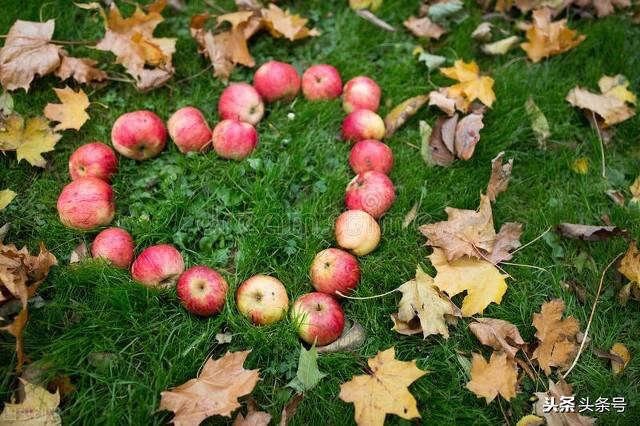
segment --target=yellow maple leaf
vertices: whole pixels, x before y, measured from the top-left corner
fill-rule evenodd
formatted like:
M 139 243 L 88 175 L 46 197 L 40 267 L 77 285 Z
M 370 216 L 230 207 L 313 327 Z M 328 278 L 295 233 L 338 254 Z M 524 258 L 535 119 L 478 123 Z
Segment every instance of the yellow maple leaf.
M 628 102 L 635 105 L 636 103 L 636 99 L 634 94 L 628 90 L 629 82 L 623 75 L 619 74 L 615 76 L 606 76 L 601 77 L 598 83 L 600 90 L 604 96 L 612 96 L 617 98 L 624 102 Z
M 462 315 L 466 317 L 481 313 L 492 302 L 499 304 L 507 288 L 505 277 L 493 264 L 485 260 L 472 258 L 465 256 L 453 261 L 448 261 L 442 249 L 435 248 L 429 258 L 437 272 L 433 282 L 440 290 L 445 292 L 451 297 L 466 290 L 467 294 L 461 307 Z
M 449 87 L 444 88 L 445 92 L 449 98 L 461 98 L 462 100 L 460 107 L 462 112 L 466 112 L 470 104 L 477 99 L 490 108 L 496 99 L 493 89 L 494 79 L 487 76 L 480 76 L 480 71 L 478 65 L 473 61 L 466 63 L 461 60 L 456 60 L 453 67 L 444 68 L 440 68 L 440 73 L 449 78 L 460 81 L 459 83 Z
M 232 353 L 228 352 L 220 359 L 215 360 L 211 356 L 207 361 L 196 379 L 192 379 L 177 387 L 161 392 L 161 398 L 159 410 L 168 410 L 175 413 L 175 417 L 171 420 L 174 424 L 197 425 L 209 416 L 218 415 L 231 417 L 231 413 L 241 406 L 238 402 L 239 397 L 250 393 L 259 379 L 258 370 L 244 370 L 243 365 L 245 360 L 251 350 Z
M 306 24 L 309 20 L 297 14 L 292 15 L 288 10 L 284 11 L 274 4 L 270 3 L 268 7 L 261 10 L 262 16 L 262 22 L 267 28 L 274 38 L 285 37 L 292 41 L 311 36 L 319 36 L 320 34 L 317 30 L 307 28 Z
M 60 395 L 58 391 L 51 393 L 46 389 L 40 386 L 31 383 L 19 377 L 24 387 L 24 400 L 20 403 L 16 403 L 13 397 L 11 403 L 5 402 L 4 410 L 0 415 L 0 419 L 9 419 L 7 423 L 1 422 L 5 424 L 44 425 L 54 426 L 63 425 L 60 416 L 56 410 L 60 403 Z M 11 423 L 10 419 L 20 419 L 16 423 Z
M 539 365 L 548 376 L 551 372 L 551 367 L 566 368 L 572 359 L 576 349 L 576 335 L 579 331 L 579 322 L 572 316 L 562 319 L 565 309 L 565 303 L 561 300 L 557 299 L 543 304 L 540 313 L 533 314 L 533 326 L 537 329 L 536 336 L 539 340 L 539 344 L 534 351 L 532 358 L 537 360 Z
M 555 22 L 551 22 L 551 11 L 548 7 L 533 11 L 533 23 L 526 31 L 527 42 L 521 44 L 522 49 L 526 51 L 528 57 L 534 62 L 538 62 L 543 59 L 552 56 L 563 53 L 579 45 L 586 37 L 585 35 L 577 35 L 576 31 L 571 30 L 565 26 L 566 18 Z
M 5 189 L 5 190 L 0 191 L 0 211 L 7 207 L 15 197 L 17 194 L 13 191 L 9 189 Z
M 446 323 L 457 323 L 456 317 L 460 316 L 459 310 L 447 297 L 442 295 L 435 286 L 431 277 L 418 266 L 416 273 L 416 278 L 405 283 L 397 289 L 404 294 L 398 305 L 399 313 L 391 316 L 394 323 L 393 329 L 402 334 L 413 334 L 422 332 L 424 338 L 434 334 L 441 334 L 446 338 L 450 337 Z M 412 328 L 409 323 L 416 317 L 420 320 L 420 327 Z
M 483 356 L 479 354 L 473 353 L 472 364 L 470 372 L 471 380 L 464 386 L 479 397 L 484 397 L 489 405 L 499 394 L 507 401 L 516 396 L 517 374 L 517 367 L 514 359 L 509 359 L 506 353 L 493 351 L 488 364 Z
M 61 135 L 54 133 L 45 118 L 41 117 L 30 118 L 25 124 L 24 119 L 19 115 L 13 112 L 5 121 L 5 131 L 0 132 L 0 151 L 16 150 L 18 162 L 24 159 L 34 166 L 43 167 L 47 164 L 41 154 L 53 150 L 57 141 L 61 138 Z
M 370 426 L 383 425 L 387 414 L 395 414 L 405 419 L 420 418 L 415 399 L 408 389 L 409 384 L 428 373 L 417 368 L 415 360 L 407 362 L 396 360 L 394 346 L 384 351 L 379 351 L 375 358 L 367 360 L 372 374 L 353 376 L 351 380 L 341 385 L 340 390 L 340 399 L 346 402 L 355 403 L 355 419 L 357 424 Z
M 56 94 L 62 103 L 58 104 L 48 103 L 44 110 L 45 117 L 52 121 L 57 121 L 60 123 L 54 127 L 54 131 L 69 129 L 79 130 L 90 117 L 86 111 L 90 104 L 88 97 L 81 89 L 76 93 L 68 86 L 63 89 L 53 88 Z

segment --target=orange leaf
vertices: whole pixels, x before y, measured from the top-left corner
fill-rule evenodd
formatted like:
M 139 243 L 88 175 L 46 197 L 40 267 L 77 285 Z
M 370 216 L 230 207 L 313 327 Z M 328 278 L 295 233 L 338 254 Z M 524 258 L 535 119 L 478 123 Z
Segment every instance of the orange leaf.
M 274 4 L 270 3 L 268 8 L 262 8 L 262 21 L 268 29 L 272 36 L 276 38 L 284 37 L 292 41 L 311 36 L 319 36 L 320 34 L 317 30 L 307 28 L 305 24 L 309 21 L 297 14 L 291 15 L 288 10 L 284 11 Z
M 533 11 L 533 22 L 530 28 L 526 32 L 527 42 L 521 44 L 522 49 L 526 51 L 528 57 L 534 62 L 538 62 L 544 58 L 556 55 L 567 51 L 579 45 L 587 36 L 581 35 L 577 36 L 577 32 L 566 27 L 566 18 L 556 22 L 551 22 L 551 10 L 546 8 Z
M 508 401 L 516 396 L 517 378 L 517 366 L 514 360 L 508 358 L 506 353 L 502 352 L 493 352 L 488 364 L 483 356 L 479 354 L 473 353 L 472 365 L 470 373 L 471 379 L 465 387 L 476 394 L 479 397 L 484 397 L 488 405 L 492 401 L 499 395 Z
M 80 83 L 88 84 L 94 81 L 102 81 L 107 77 L 107 73 L 104 71 L 94 67 L 98 62 L 87 58 L 79 58 L 63 56 L 62 61 L 59 68 L 56 70 L 55 75 L 63 81 L 71 78 Z
M 536 359 L 547 376 L 551 373 L 551 367 L 566 368 L 572 360 L 576 349 L 576 335 L 579 331 L 579 323 L 574 317 L 570 316 L 564 319 L 562 317 L 565 311 L 565 303 L 561 300 L 557 299 L 543 304 L 541 309 L 541 313 L 533 315 L 533 326 L 537 329 L 536 336 L 540 342 L 533 354 L 532 359 Z

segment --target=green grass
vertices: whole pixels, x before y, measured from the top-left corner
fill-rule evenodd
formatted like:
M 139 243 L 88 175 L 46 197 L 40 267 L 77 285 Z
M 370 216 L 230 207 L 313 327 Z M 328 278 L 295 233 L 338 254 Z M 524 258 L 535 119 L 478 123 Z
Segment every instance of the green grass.
M 64 228 L 58 219 L 55 204 L 62 187 L 69 182 L 66 165 L 71 151 L 90 141 L 109 142 L 111 125 L 121 113 L 150 108 L 166 121 L 177 108 L 190 104 L 201 109 L 211 124 L 220 120 L 215 106 L 224 86 L 208 74 L 143 95 L 124 83 L 113 83 L 91 91 L 91 100 L 109 105 L 109 109 L 91 106 L 92 119 L 78 132 L 66 131 L 53 153 L 46 154 L 52 170 L 41 170 L 16 161 L 14 153 L 0 157 L 0 189 L 11 188 L 19 195 L 0 215 L 0 221 L 13 223 L 5 241 L 35 250 L 41 240 L 60 260 L 38 291 L 45 305 L 31 310 L 25 333 L 26 352 L 51 375 L 67 374 L 77 391 L 61 407 L 64 424 L 164 424 L 172 414 L 158 411 L 160 392 L 194 377 L 207 357 L 252 348 L 245 367 L 260 369 L 261 380 L 251 394 L 276 420 L 294 392 L 285 386 L 296 372 L 300 343 L 289 320 L 263 328 L 252 327 L 236 310 L 232 295 L 240 282 L 257 273 L 271 274 L 286 284 L 291 300 L 311 290 L 307 271 L 316 252 L 334 245 L 333 222 L 344 208 L 344 189 L 352 175 L 347 160 L 349 146 L 336 139 L 344 115 L 338 101 L 312 105 L 300 97 L 295 103 L 268 105 L 266 118 L 258 126 L 261 144 L 249 160 L 238 163 L 218 159 L 214 153 L 183 156 L 171 143 L 157 159 L 140 163 L 123 158 L 113 187 L 118 197 L 114 224 L 130 231 L 139 251 L 152 244 L 169 243 L 179 248 L 188 266 L 205 265 L 220 270 L 232 287 L 222 314 L 207 320 L 186 313 L 173 291 L 155 292 L 132 283 L 128 272 L 91 262 L 69 266 L 69 254 L 80 241 L 90 244 L 96 232 L 81 233 Z M 523 222 L 525 243 L 561 221 L 600 225 L 602 215 L 640 237 L 640 209 L 614 205 L 602 192 L 610 187 L 625 192 L 640 172 L 639 117 L 616 126 L 615 144 L 605 152 L 608 180 L 602 179 L 598 138 L 581 113 L 563 100 L 569 90 L 578 85 L 595 89 L 600 75 L 625 74 L 635 92 L 640 92 L 640 28 L 618 18 L 569 22 L 588 38 L 577 49 L 537 64 L 528 64 L 519 48 L 500 58 L 483 56 L 468 36 L 481 20 L 479 10 L 469 2 L 473 14 L 433 50 L 452 59 L 474 60 L 495 79 L 496 104 L 485 115 L 482 138 L 472 159 L 444 168 L 426 168 L 413 144 L 419 146 L 418 119 L 433 124 L 439 111 L 425 107 L 389 141 L 396 160 L 391 176 L 397 191 L 396 203 L 381 221 L 383 236 L 378 250 L 360 259 L 363 275 L 356 296 L 383 294 L 412 278 L 418 263 L 434 274 L 418 225 L 445 219 L 444 207 L 475 208 L 489 176 L 491 159 L 501 150 L 516 160 L 509 189 L 494 203 L 495 226 L 510 221 Z M 347 316 L 361 323 L 369 333 L 365 345 L 353 353 L 321 355 L 318 367 L 329 375 L 304 397 L 292 425 L 352 424 L 354 407 L 339 400 L 339 385 L 364 371 L 361 362 L 394 345 L 399 360 L 417 359 L 418 366 L 431 372 L 410 386 L 425 424 L 505 424 L 498 401 L 489 405 L 464 388 L 467 379 L 457 356 L 481 351 L 487 359 L 491 351 L 481 346 L 463 321 L 451 329 L 451 338 L 402 336 L 391 330 L 390 314 L 397 311 L 398 293 L 383 298 L 341 303 Z M 357 17 L 343 1 L 321 2 L 283 2 L 311 20 L 324 35 L 292 43 L 262 34 L 251 41 L 250 49 L 258 64 L 274 59 L 290 62 L 300 70 L 313 63 L 331 63 L 339 69 L 344 81 L 363 73 L 375 79 L 383 89 L 382 116 L 403 99 L 431 90 L 425 67 L 410 54 L 419 41 L 404 31 L 386 33 Z M 544 301 L 559 297 L 585 328 L 603 268 L 628 246 L 622 239 L 591 243 L 555 238 L 548 244 L 541 240 L 519 252 L 512 261 L 545 269 L 504 266 L 514 278 L 501 304 L 488 306 L 483 315 L 514 322 L 527 342 L 535 339 L 531 318 Z M 640 315 L 636 301 L 622 308 L 615 299 L 620 279 L 609 270 L 591 329 L 592 341 L 568 379 L 579 397 L 626 397 L 627 412 L 596 414 L 599 424 L 636 424 L 640 416 Z M 56 19 L 56 40 L 95 40 L 103 36 L 102 19 L 63 0 L 50 2 L 5 2 L 0 19 L 0 33 L 5 34 L 15 20 Z M 179 37 L 174 62 L 177 81 L 201 71 L 207 65 L 187 33 L 190 15 L 209 10 L 203 2 L 192 1 L 185 12 L 166 11 L 159 35 Z M 37 79 L 27 94 L 19 90 L 14 96 L 16 110 L 24 116 L 38 116 L 47 102 L 57 102 L 51 87 L 64 87 L 58 79 L 48 77 Z M 539 151 L 523 105 L 530 94 L 549 119 L 555 149 Z M 13 338 L 0 336 L 0 398 L 7 401 L 13 390 L 16 359 Z M 607 363 L 593 355 L 592 347 L 608 349 L 619 341 L 631 350 L 632 359 L 623 375 L 614 378 Z M 545 387 L 524 377 L 518 397 L 502 405 L 512 424 L 532 410 L 531 395 Z M 419 1 L 387 0 L 378 14 L 397 28 L 418 9 Z M 570 278 L 584 284 L 589 296 L 584 306 L 561 283 Z M 112 54 L 68 45 L 70 53 L 112 63 Z M 570 164 L 583 155 L 591 162 L 587 175 L 573 173 Z M 412 226 L 401 228 L 402 218 L 419 201 L 419 216 Z M 253 70 L 238 68 L 230 79 L 251 82 Z M 232 344 L 217 345 L 214 335 L 227 330 L 233 334 Z M 433 83 L 448 86 L 452 81 L 433 74 Z M 389 424 L 420 424 L 389 416 Z M 229 419 L 217 417 L 206 424 L 229 424 Z M 127 14 L 133 9 L 124 3 L 120 8 Z

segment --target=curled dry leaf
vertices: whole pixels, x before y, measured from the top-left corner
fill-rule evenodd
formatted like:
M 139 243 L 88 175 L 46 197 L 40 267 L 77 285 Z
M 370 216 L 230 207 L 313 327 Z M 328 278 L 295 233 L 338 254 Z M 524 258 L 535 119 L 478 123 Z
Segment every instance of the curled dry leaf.
M 408 362 L 396 360 L 394 346 L 384 351 L 378 351 L 377 356 L 367 361 L 372 374 L 353 376 L 351 380 L 341 385 L 340 390 L 340 399 L 346 402 L 355 404 L 355 420 L 358 425 L 377 426 L 383 426 L 387 414 L 395 414 L 405 419 L 420 418 L 415 399 L 408 389 L 408 385 L 428 373 L 417 368 L 415 360 Z
M 614 376 L 620 374 L 626 367 L 631 358 L 628 349 L 623 344 L 619 343 L 614 343 L 610 352 L 610 353 L 619 357 L 622 362 L 620 362 L 617 360 L 611 359 L 611 365 Z
M 431 158 L 435 164 L 446 167 L 452 163 L 454 159 L 454 154 L 448 148 L 443 140 L 443 125 L 448 118 L 441 115 L 436 121 L 435 128 L 430 132 L 428 144 L 429 144 L 429 153 Z M 455 118 L 457 121 L 457 114 Z
M 464 386 L 479 397 L 484 397 L 488 405 L 500 394 L 507 401 L 516 396 L 517 384 L 517 366 L 514 360 L 510 359 L 505 352 L 493 352 L 488 364 L 482 355 L 474 353 L 473 355 L 471 371 L 470 370 L 471 380 Z
M 571 105 L 596 114 L 603 120 L 602 127 L 605 128 L 629 119 L 635 115 L 635 110 L 627 105 L 623 100 L 613 95 L 601 95 L 590 92 L 586 89 L 575 87 L 569 92 L 565 98 Z
M 24 400 L 18 404 L 13 397 L 11 402 L 5 402 L 4 409 L 0 415 L 0 419 L 7 419 L 5 424 L 43 425 L 52 426 L 57 426 L 62 425 L 61 418 L 57 411 L 60 403 L 60 397 L 59 392 L 51 393 L 42 387 L 31 383 L 20 378 L 19 380 L 24 388 Z M 15 423 L 11 422 L 11 419 L 16 419 Z
M 368 10 L 357 10 L 356 13 L 358 16 L 375 25 L 378 27 L 390 32 L 394 32 L 397 30 L 385 21 L 375 15 L 372 11 Z
M 624 230 L 616 226 L 595 226 L 578 224 L 564 223 L 560 223 L 556 228 L 556 233 L 563 237 L 586 241 L 605 241 L 611 238 L 616 237 L 628 238 L 629 235 L 628 230 Z
M 54 131 L 69 129 L 79 130 L 90 117 L 85 111 L 90 105 L 88 97 L 80 88 L 78 92 L 76 92 L 68 86 L 63 89 L 53 88 L 56 94 L 62 103 L 58 104 L 48 103 L 44 110 L 45 117 L 52 121 L 57 121 L 60 123 L 54 127 Z
M 393 329 L 401 334 L 410 335 L 423 332 L 423 338 L 436 334 L 442 334 L 447 340 L 449 336 L 447 324 L 456 324 L 461 314 L 459 310 L 446 295 L 440 293 L 434 284 L 433 279 L 418 266 L 416 273 L 416 278 L 405 283 L 398 288 L 403 295 L 398 305 L 399 313 L 391 315 L 394 325 Z M 413 326 L 417 317 L 419 323 Z
M 491 31 L 492 27 L 493 29 L 493 24 L 487 22 L 483 22 L 471 33 L 471 38 L 475 41 L 484 43 L 488 43 L 492 39 Z
M 532 359 L 536 360 L 547 376 L 551 374 L 551 367 L 556 367 L 562 370 L 567 368 L 574 357 L 577 350 L 576 341 L 576 335 L 579 331 L 579 322 L 572 316 L 562 319 L 565 309 L 565 303 L 561 300 L 558 299 L 542 304 L 541 313 L 533 314 L 533 325 L 537 331 L 535 335 L 539 339 L 539 344 L 532 355 Z
M 541 149 L 546 149 L 546 141 L 551 135 L 550 126 L 544 114 L 538 106 L 536 105 L 532 96 L 531 95 L 525 103 L 525 109 L 531 121 L 532 130 L 538 142 L 538 147 Z
M 412 116 L 429 100 L 429 94 L 421 95 L 410 98 L 402 102 L 393 108 L 387 115 L 384 120 L 385 128 L 385 133 L 384 138 L 388 139 Z
M 279 426 L 287 426 L 295 414 L 299 403 L 303 398 L 305 394 L 301 393 L 297 394 L 284 406 L 279 424 Z
M 268 7 L 261 10 L 262 18 L 262 22 L 274 38 L 284 37 L 292 41 L 298 40 L 310 36 L 315 37 L 321 34 L 315 29 L 310 29 L 306 27 L 308 19 L 304 18 L 297 14 L 291 14 L 288 10 L 284 11 L 271 2 Z
M 551 22 L 552 17 L 550 8 L 544 8 L 533 11 L 533 23 L 526 31 L 527 42 L 521 44 L 522 49 L 526 52 L 529 59 L 536 63 L 545 58 L 563 53 L 572 49 L 580 44 L 587 37 L 583 35 L 578 36 L 576 31 L 571 30 L 565 26 L 566 18 L 555 22 Z
M 536 415 L 543 416 L 548 425 L 588 426 L 595 425 L 595 419 L 582 415 L 574 410 L 573 412 L 567 411 L 560 412 L 560 409 L 551 410 L 547 409 L 549 401 L 556 401 L 556 403 L 565 400 L 578 400 L 573 393 L 573 388 L 561 378 L 556 384 L 549 380 L 549 390 L 546 392 L 536 392 L 535 395 L 538 399 L 534 406 Z
M 5 130 L 0 133 L 0 151 L 16 151 L 18 161 L 24 159 L 32 165 L 45 168 L 46 162 L 40 154 L 53 150 L 61 135 L 55 133 L 49 126 L 47 121 L 42 117 L 36 117 L 28 119 L 25 125 L 24 119 L 19 115 L 13 112 L 5 121 Z
M 317 353 L 332 353 L 357 349 L 363 345 L 366 338 L 366 331 L 361 324 L 356 321 L 354 321 L 350 328 L 343 332 L 343 334 L 335 341 L 331 344 L 319 347 L 316 349 Z
M 455 113 L 456 109 L 456 101 L 453 99 L 446 96 L 442 91 L 442 87 L 440 90 L 430 92 L 429 97 L 429 106 L 435 106 L 437 107 L 451 117 Z
M 488 318 L 476 318 L 468 326 L 482 344 L 489 346 L 496 350 L 503 350 L 509 358 L 515 358 L 517 351 L 522 348 L 525 344 L 516 326 L 510 322 L 498 319 Z
M 27 92 L 36 74 L 43 76 L 53 72 L 60 64 L 61 48 L 50 43 L 54 32 L 56 22 L 52 19 L 42 23 L 17 20 L 10 29 L 4 45 L 0 51 L 0 83 L 5 90 L 15 90 L 22 87 Z
M 608 189 L 604 191 L 604 192 L 613 202 L 619 206 L 624 206 L 625 202 L 625 198 L 623 194 L 620 191 L 612 189 Z
M 494 79 L 487 76 L 481 76 L 478 65 L 473 61 L 466 63 L 461 60 L 456 60 L 453 67 L 445 68 L 440 69 L 441 74 L 449 78 L 460 81 L 456 84 L 443 89 L 448 97 L 453 98 L 459 98 L 461 102 L 458 108 L 461 112 L 466 112 L 473 101 L 477 99 L 485 105 L 491 107 L 496 98 L 493 89 Z
M 433 39 L 438 39 L 444 34 L 448 32 L 448 30 L 432 22 L 430 18 L 426 16 L 421 18 L 417 18 L 412 16 L 402 24 L 416 37 L 421 37 Z
M 171 421 L 176 424 L 199 425 L 205 418 L 215 415 L 230 417 L 232 412 L 239 408 L 238 398 L 251 392 L 259 379 L 258 370 L 244 370 L 243 364 L 251 350 L 232 353 L 228 351 L 222 358 L 215 360 L 211 356 L 202 368 L 198 377 L 170 390 L 161 392 L 161 400 L 158 410 L 166 410 L 174 412 L 175 416 Z
M 417 216 L 419 204 L 419 202 L 416 202 L 405 216 L 403 220 L 402 227 L 404 229 L 408 227 L 415 219 Z M 2 199 L 2 192 L 0 192 L 0 200 Z M 0 203 L 0 210 L 2 209 L 2 205 L 1 200 Z
M 60 66 L 54 74 L 63 81 L 71 78 L 80 83 L 89 84 L 95 81 L 101 81 L 107 78 L 107 72 L 94 67 L 99 62 L 86 58 L 79 58 L 71 57 L 64 55 L 62 59 Z
M 505 278 L 493 264 L 485 260 L 472 258 L 466 256 L 452 261 L 447 261 L 443 250 L 436 248 L 429 257 L 437 273 L 434 279 L 434 283 L 440 290 L 445 292 L 451 297 L 464 291 L 467 292 L 461 308 L 462 315 L 466 317 L 481 313 L 492 302 L 500 304 L 503 296 L 507 289 Z
M 506 164 L 503 165 L 503 159 L 506 152 L 502 151 L 492 160 L 492 171 L 487 188 L 486 195 L 491 202 L 495 201 L 496 197 L 507 189 L 511 174 L 514 158 L 508 160 Z
M 498 55 L 504 55 L 516 45 L 521 39 L 517 36 L 512 36 L 492 43 L 480 45 L 480 49 L 484 54 L 497 56 Z
M 455 141 L 454 146 L 456 155 L 461 159 L 465 160 L 469 160 L 473 154 L 476 146 L 480 139 L 480 131 L 484 126 L 482 120 L 484 115 L 472 113 L 464 117 L 457 123 L 455 135 Z

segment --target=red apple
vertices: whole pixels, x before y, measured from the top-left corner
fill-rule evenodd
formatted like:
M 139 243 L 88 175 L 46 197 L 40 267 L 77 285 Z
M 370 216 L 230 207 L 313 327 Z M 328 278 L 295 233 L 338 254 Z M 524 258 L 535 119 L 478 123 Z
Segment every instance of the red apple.
M 335 224 L 335 233 L 338 244 L 343 248 L 349 250 L 357 256 L 363 256 L 375 250 L 380 240 L 380 228 L 378 224 L 372 216 L 365 212 L 360 210 L 347 210 L 338 217 Z
M 346 295 L 356 288 L 360 278 L 361 273 L 359 265 L 355 257 L 346 251 L 334 248 L 330 248 L 322 251 L 317 254 L 311 266 L 309 273 L 313 286 L 317 291 L 328 294 L 334 297 L 343 297 L 338 292 Z
M 203 151 L 209 148 L 211 140 L 211 130 L 202 112 L 194 107 L 188 106 L 180 109 L 171 116 L 167 123 L 167 127 L 170 137 L 181 152 L 185 153 L 194 151 L 199 152 Z
M 221 95 L 218 105 L 218 110 L 223 120 L 229 119 L 246 122 L 255 125 L 262 119 L 264 112 L 264 105 L 261 97 L 257 90 L 252 86 L 246 83 L 235 83 L 227 87 Z
M 164 149 L 166 142 L 166 129 L 163 122 L 157 115 L 150 111 L 144 110 L 140 110 L 121 115 L 116 121 L 113 126 L 111 134 L 112 143 L 115 149 L 125 157 L 141 161 L 155 157 Z
M 366 109 L 377 113 L 379 107 L 381 95 L 381 89 L 374 80 L 364 76 L 358 76 L 348 81 L 343 88 L 342 101 L 343 108 L 346 113 L 350 113 L 355 110 L 360 109 Z
M 350 153 L 349 160 L 350 165 L 355 173 L 360 173 L 370 171 L 377 171 L 388 175 L 392 168 L 393 164 L 393 155 L 391 149 L 384 143 L 371 139 L 367 139 L 356 143 L 352 148 Z
M 254 127 L 249 123 L 232 120 L 223 120 L 215 126 L 212 135 L 212 143 L 215 150 L 218 155 L 224 158 L 240 161 L 250 155 L 254 150 L 258 143 L 258 135 Z
M 182 256 L 178 250 L 171 246 L 166 244 L 157 245 L 149 247 L 142 251 L 132 264 L 131 269 L 132 276 L 134 280 L 149 287 L 157 287 L 166 288 L 173 287 L 178 279 L 185 269 L 185 265 Z
M 343 122 L 342 129 L 343 139 L 354 144 L 360 141 L 368 139 L 373 139 L 378 140 L 382 139 L 385 133 L 385 127 L 384 122 L 380 116 L 374 112 L 364 109 L 359 109 L 350 113 Z
M 99 233 L 95 238 L 91 248 L 91 254 L 93 258 L 103 258 L 108 259 L 111 263 L 120 267 L 128 269 L 133 261 L 135 256 L 134 252 L 135 248 L 134 241 L 128 232 L 120 228 L 109 228 Z
M 348 209 L 361 210 L 369 214 L 375 219 L 379 219 L 391 206 L 395 199 L 395 190 L 392 182 L 385 174 L 375 171 L 360 173 L 350 181 L 346 189 L 345 201 Z
M 73 181 L 64 187 L 57 201 L 57 208 L 62 224 L 74 230 L 92 230 L 100 227 L 109 225 L 114 218 L 115 212 L 114 192 L 109 184 L 97 178 L 91 177 L 84 177 Z
M 301 84 L 301 80 L 297 71 L 292 65 L 277 61 L 270 61 L 259 67 L 254 76 L 254 86 L 258 93 L 263 97 L 266 102 L 272 102 L 278 100 L 287 102 L 291 101 L 296 97 L 300 90 Z
M 285 315 L 288 309 L 289 301 L 284 285 L 278 280 L 272 277 L 265 275 L 255 275 L 244 282 L 239 286 L 236 292 L 236 301 L 238 309 L 244 316 L 250 319 L 253 324 L 258 325 L 262 325 L 271 324 L 280 321 Z
M 295 324 L 299 335 L 305 342 L 311 345 L 315 341 L 318 346 L 323 346 L 333 342 L 339 338 L 343 331 L 345 321 L 343 312 L 337 301 L 327 294 L 318 292 L 314 292 L 302 296 L 294 302 L 291 313 L 291 317 Z
M 202 316 L 212 316 L 220 312 L 226 300 L 226 296 L 228 289 L 228 285 L 222 276 L 214 270 L 203 266 L 196 266 L 185 271 L 180 277 L 177 284 L 177 294 L 185 308 L 190 312 Z
M 342 92 L 342 82 L 339 74 L 336 68 L 330 65 L 321 64 L 312 66 L 304 72 L 302 79 L 302 91 L 306 98 L 311 101 L 336 99 Z
M 69 171 L 72 181 L 82 177 L 94 177 L 102 180 L 107 183 L 111 183 L 111 176 L 117 172 L 118 166 L 118 159 L 114 151 L 106 145 L 98 142 L 93 142 L 81 146 L 73 152 L 69 159 Z

